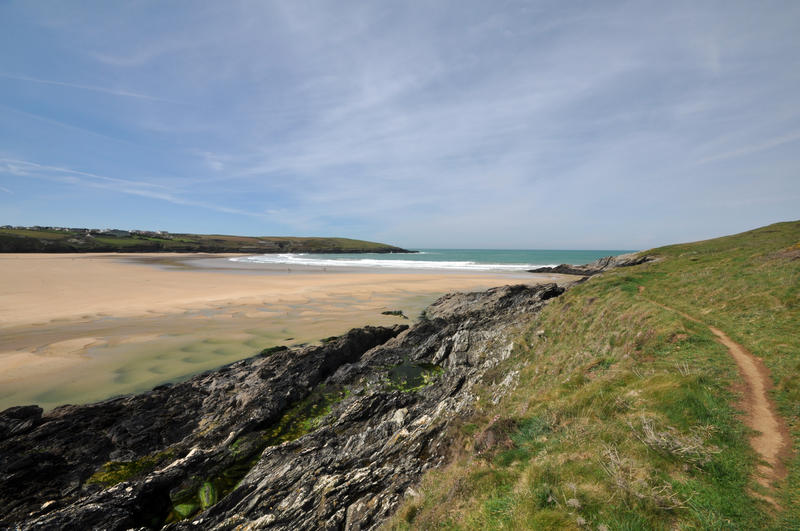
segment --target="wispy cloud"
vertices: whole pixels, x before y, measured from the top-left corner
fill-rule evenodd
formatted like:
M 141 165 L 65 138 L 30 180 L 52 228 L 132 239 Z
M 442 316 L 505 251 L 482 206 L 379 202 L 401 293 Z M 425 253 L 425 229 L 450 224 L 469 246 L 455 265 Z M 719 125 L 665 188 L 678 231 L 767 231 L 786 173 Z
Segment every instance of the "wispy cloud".
M 52 80 L 40 79 L 26 76 L 4 73 L 0 73 L 0 78 L 48 85 L 59 86 L 95 92 L 108 94 L 116 96 L 155 101 L 178 103 L 176 101 L 148 95 L 122 89 L 116 89 L 97 86 L 73 83 Z
M 63 175 L 87 178 L 93 180 L 105 182 L 118 185 L 126 185 L 147 188 L 159 188 L 163 189 L 167 187 L 160 184 L 129 180 L 99 175 L 93 173 L 75 170 L 68 168 L 58 166 L 46 165 L 30 161 L 10 158 L 0 158 L 0 171 L 4 171 L 9 174 L 20 176 L 53 175 Z
M 697 164 L 706 164 L 712 162 L 745 156 L 774 148 L 784 144 L 795 142 L 800 140 L 800 131 L 773 138 L 766 141 L 746 146 L 733 150 L 706 157 L 699 160 Z
M 26 117 L 30 120 L 40 122 L 75 133 L 79 133 L 79 135 L 89 135 L 112 141 L 116 143 L 133 144 L 128 140 L 110 135 L 97 130 L 90 129 L 38 114 L 0 104 L 0 109 L 4 109 L 9 112 Z
M 778 159 L 768 151 L 800 141 L 797 37 L 800 3 L 788 2 L 757 9 L 744 3 L 726 7 L 723 17 L 718 4 L 641 4 L 611 1 L 595 7 L 553 3 L 457 1 L 414 4 L 354 1 L 339 5 L 303 1 L 255 3 L 233 0 L 192 6 L 157 3 L 126 4 L 125 8 L 52 10 L 21 2 L 13 7 L 26 13 L 31 43 L 20 46 L 23 63 L 6 65 L 0 100 L 18 130 L 0 138 L 5 150 L 28 160 L 59 160 L 64 167 L 46 168 L 5 162 L 5 172 L 18 171 L 153 200 L 198 208 L 185 225 L 223 222 L 224 226 L 199 229 L 245 233 L 271 231 L 381 236 L 401 244 L 559 246 L 602 245 L 643 246 L 685 237 L 691 228 L 727 224 L 734 230 L 792 212 L 788 199 L 800 193 L 796 172 L 800 157 L 783 148 Z M 26 95 L 13 80 L 74 89 Z M 765 201 L 745 203 L 736 213 L 720 205 L 737 197 L 761 197 Z M 171 95 L 192 105 L 160 105 L 161 95 Z M 89 102 L 78 89 L 116 96 Z M 33 44 L 48 41 L 47 54 Z
M 41 164 L 30 161 L 7 158 L 0 158 L 0 173 L 20 177 L 28 177 L 55 181 L 74 186 L 103 189 L 115 192 L 160 200 L 175 204 L 199 207 L 205 209 L 225 213 L 255 217 L 268 217 L 266 213 L 255 212 L 194 199 L 187 198 L 177 195 L 167 187 L 156 183 L 129 180 L 95 174 L 63 167 Z

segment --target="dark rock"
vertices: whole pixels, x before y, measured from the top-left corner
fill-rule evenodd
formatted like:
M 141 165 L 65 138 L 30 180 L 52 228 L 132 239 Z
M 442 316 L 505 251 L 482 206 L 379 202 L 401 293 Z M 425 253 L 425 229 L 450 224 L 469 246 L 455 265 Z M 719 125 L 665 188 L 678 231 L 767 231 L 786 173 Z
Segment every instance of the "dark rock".
M 446 295 L 428 308 L 426 319 L 413 326 L 359 328 L 320 347 L 283 350 L 243 360 L 172 386 L 161 386 L 147 393 L 84 406 L 63 406 L 47 414 L 28 409 L 2 412 L 3 426 L 39 418 L 29 430 L 11 433 L 0 442 L 0 525 L 26 529 L 257 529 L 373 529 L 389 516 L 427 469 L 443 464 L 449 452 L 445 431 L 450 423 L 473 410 L 473 388 L 488 370 L 511 355 L 511 333 L 531 320 L 547 300 L 564 291 L 554 284 L 534 287 L 511 286 L 480 293 Z M 481 443 L 488 449 L 504 444 L 496 429 Z M 512 374 L 494 392 L 499 396 L 511 388 Z
M 20 435 L 29 431 L 40 423 L 43 409 L 35 405 L 28 406 L 20 406 L 12 407 L 0 412 L 0 440 L 4 439 L 11 435 Z
M 637 253 L 630 253 L 621 255 L 604 257 L 585 265 L 577 265 L 563 264 L 553 267 L 544 267 L 530 270 L 527 272 L 536 273 L 554 273 L 571 275 L 590 276 L 598 274 L 610 269 L 621 267 L 629 267 L 656 260 L 648 255 L 641 255 Z

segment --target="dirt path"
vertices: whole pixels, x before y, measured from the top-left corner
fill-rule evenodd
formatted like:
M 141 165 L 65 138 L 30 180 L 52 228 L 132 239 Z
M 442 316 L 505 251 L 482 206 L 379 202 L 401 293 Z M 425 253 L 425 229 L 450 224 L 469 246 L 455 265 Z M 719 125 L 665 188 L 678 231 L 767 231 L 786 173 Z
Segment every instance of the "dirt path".
M 743 399 L 741 405 L 746 413 L 745 423 L 756 432 L 750 439 L 750 444 L 762 459 L 757 469 L 757 482 L 768 489 L 772 489 L 772 483 L 784 479 L 787 474 L 785 462 L 791 451 L 789 431 L 783 419 L 777 414 L 775 406 L 768 396 L 768 392 L 772 386 L 772 381 L 768 370 L 761 359 L 755 356 L 722 331 L 680 311 L 648 299 L 651 303 L 682 316 L 694 322 L 707 326 L 720 342 L 726 347 L 736 363 L 743 380 Z M 777 502 L 770 496 L 758 495 L 778 508 Z M 640 293 L 645 290 L 640 286 Z

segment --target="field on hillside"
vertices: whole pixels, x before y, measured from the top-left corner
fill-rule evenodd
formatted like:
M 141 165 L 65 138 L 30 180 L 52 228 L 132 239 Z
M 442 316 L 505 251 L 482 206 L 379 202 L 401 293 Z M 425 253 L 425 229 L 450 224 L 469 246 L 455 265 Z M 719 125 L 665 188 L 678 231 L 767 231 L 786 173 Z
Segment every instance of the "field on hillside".
M 222 253 L 313 253 L 408 252 L 403 249 L 381 243 L 343 238 L 303 237 L 260 237 L 190 234 L 140 231 L 105 231 L 88 229 L 20 228 L 0 228 L 0 252 L 199 252 Z
M 772 485 L 757 481 L 758 458 L 748 442 L 752 434 L 742 421 L 743 389 L 736 363 L 705 325 L 718 327 L 766 363 L 774 386 L 770 394 L 796 442 L 800 433 L 800 222 L 785 222 L 729 237 L 659 248 L 646 253 L 659 258 L 656 262 L 610 271 L 576 286 L 552 302 L 515 344 L 514 356 L 497 368 L 497 382 L 513 371 L 520 371 L 517 390 L 494 406 L 488 387 L 473 418 L 452 429 L 453 460 L 449 466 L 428 473 L 417 496 L 410 497 L 388 526 L 394 529 L 800 529 L 800 449 L 794 442 L 794 457 L 787 461 L 788 477 Z M 702 322 L 694 322 L 665 305 Z

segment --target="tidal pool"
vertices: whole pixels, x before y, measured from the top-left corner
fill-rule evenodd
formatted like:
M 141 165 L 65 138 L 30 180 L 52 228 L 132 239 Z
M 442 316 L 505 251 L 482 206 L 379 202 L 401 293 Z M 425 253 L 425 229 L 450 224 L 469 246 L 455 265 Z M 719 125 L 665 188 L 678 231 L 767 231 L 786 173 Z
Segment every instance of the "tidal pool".
M 188 377 L 256 354 L 264 348 L 281 345 L 290 346 L 319 343 L 321 339 L 345 333 L 352 328 L 370 325 L 410 324 L 437 295 L 399 292 L 371 296 L 367 299 L 337 296 L 308 300 L 303 303 L 231 306 L 172 314 L 141 317 L 92 319 L 76 322 L 58 321 L 40 325 L 5 329 L 0 341 L 0 356 L 17 359 L 0 377 L 0 410 L 16 405 L 37 404 L 47 410 L 63 404 L 83 404 L 115 396 L 145 391 L 163 383 L 179 381 Z M 411 319 L 380 313 L 387 310 L 400 310 Z

